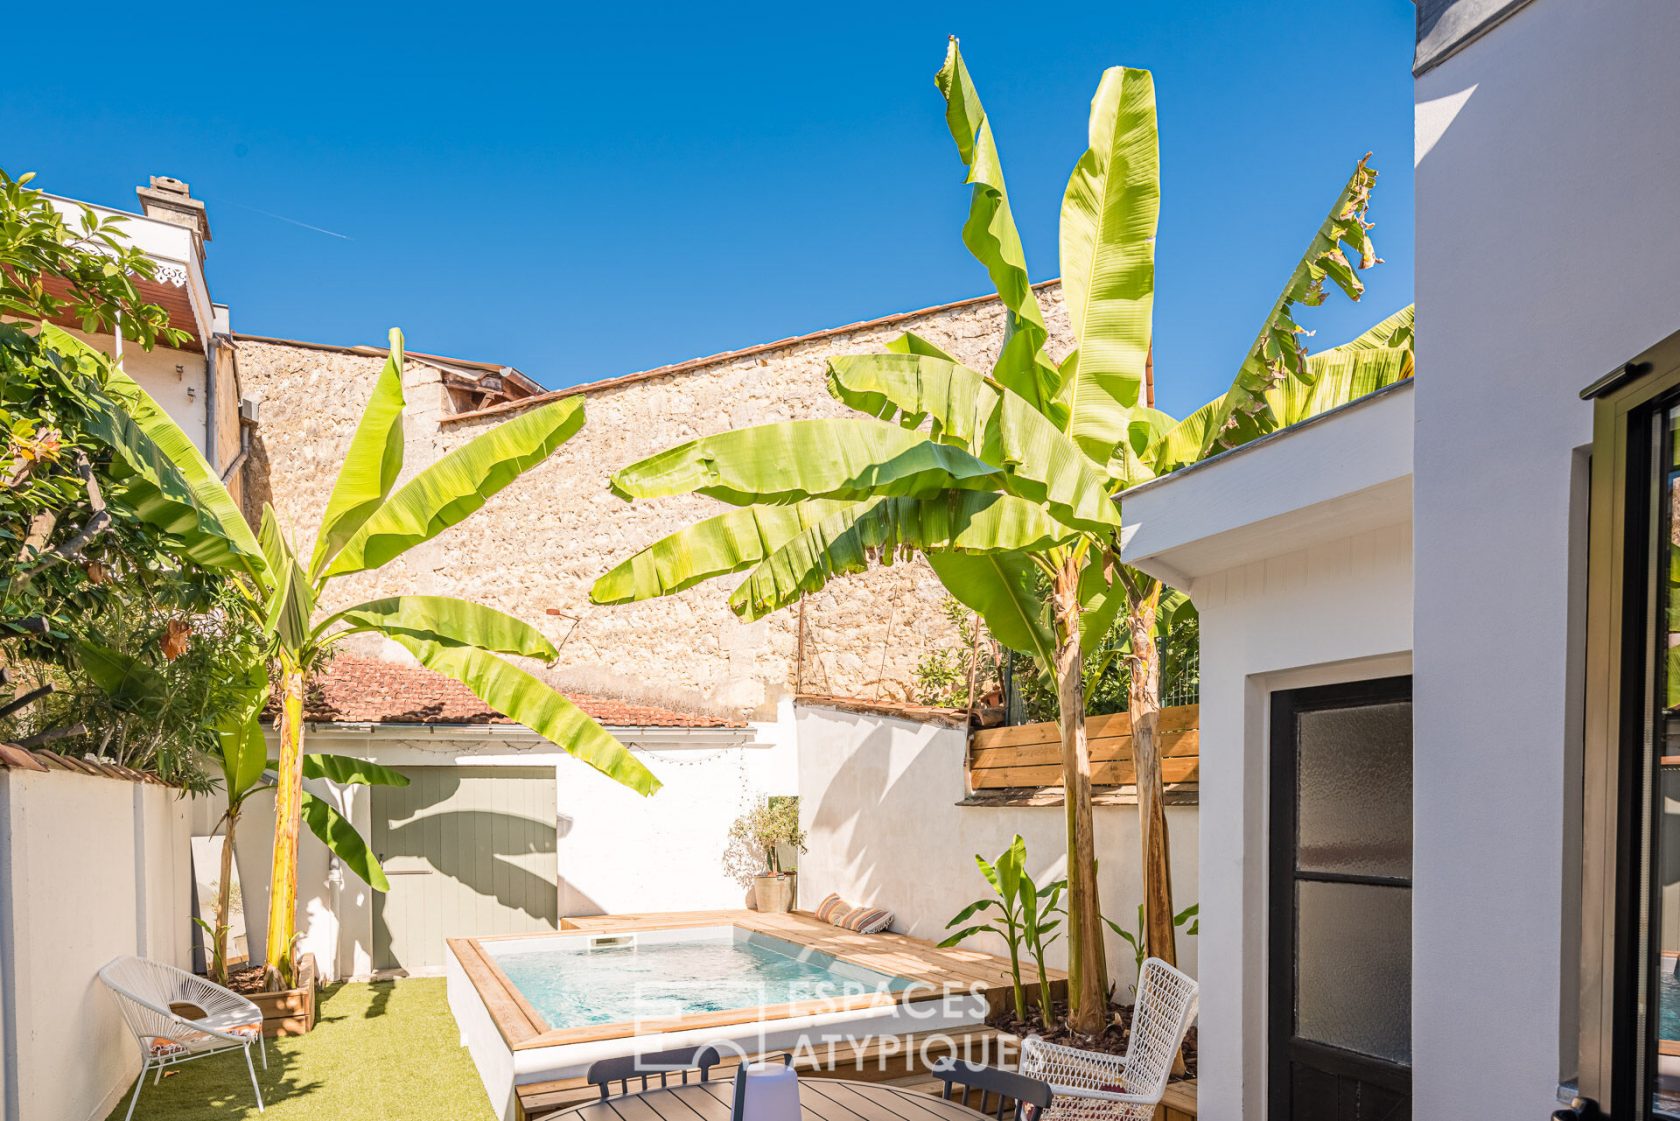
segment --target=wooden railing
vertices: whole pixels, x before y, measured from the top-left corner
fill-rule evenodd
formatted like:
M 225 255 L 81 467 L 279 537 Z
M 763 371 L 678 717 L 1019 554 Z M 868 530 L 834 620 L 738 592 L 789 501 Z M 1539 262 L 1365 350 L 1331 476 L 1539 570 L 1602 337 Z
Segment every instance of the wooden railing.
M 967 761 L 968 791 L 972 792 L 1060 787 L 1062 780 L 1060 737 L 1057 723 L 1048 722 L 976 731 L 970 738 Z M 1086 726 L 1093 771 L 1093 785 L 1100 788 L 1136 785 L 1136 770 L 1132 753 L 1129 715 L 1121 713 L 1089 718 Z M 1167 785 L 1197 782 L 1199 758 L 1199 704 L 1162 709 L 1159 719 L 1163 780 Z

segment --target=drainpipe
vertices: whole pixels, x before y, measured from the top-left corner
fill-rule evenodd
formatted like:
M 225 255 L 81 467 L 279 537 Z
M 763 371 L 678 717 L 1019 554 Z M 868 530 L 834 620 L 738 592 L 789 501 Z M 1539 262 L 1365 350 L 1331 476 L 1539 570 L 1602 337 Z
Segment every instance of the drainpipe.
M 254 403 L 247 400 L 241 402 L 239 423 L 240 439 L 240 449 L 221 476 L 222 483 L 226 486 L 248 457 L 251 444 L 251 432 L 256 424 L 255 417 L 256 411 Z
M 205 456 L 213 471 L 217 470 L 217 435 L 216 356 L 220 343 L 219 336 L 213 331 L 205 348 L 207 377 L 205 400 L 206 415 L 205 430 L 206 445 Z

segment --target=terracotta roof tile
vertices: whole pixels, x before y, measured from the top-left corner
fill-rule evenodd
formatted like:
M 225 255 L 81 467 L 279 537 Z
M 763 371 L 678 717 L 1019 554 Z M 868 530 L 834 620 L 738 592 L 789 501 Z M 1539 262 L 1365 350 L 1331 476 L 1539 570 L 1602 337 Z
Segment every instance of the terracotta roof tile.
M 320 723 L 455 724 L 514 723 L 488 707 L 459 682 L 423 667 L 341 654 L 331 662 L 326 672 L 315 678 L 305 699 L 305 718 Z M 621 727 L 745 728 L 744 722 L 573 693 L 569 698 L 600 724 Z
M 14 744 L 0 743 L 0 770 L 25 770 L 41 772 L 64 771 L 100 777 L 108 777 L 133 782 L 168 785 L 161 777 L 149 772 L 142 772 L 117 764 L 67 756 L 45 749 L 30 750 Z

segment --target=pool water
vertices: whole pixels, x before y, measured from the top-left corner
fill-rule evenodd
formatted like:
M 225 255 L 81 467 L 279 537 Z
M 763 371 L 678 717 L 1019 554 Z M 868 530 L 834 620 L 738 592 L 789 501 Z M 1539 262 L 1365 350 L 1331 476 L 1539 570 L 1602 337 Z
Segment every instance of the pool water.
M 782 940 L 731 929 L 657 940 L 642 936 L 633 945 L 591 948 L 585 940 L 538 948 L 526 939 L 492 951 L 501 970 L 552 1029 L 645 1021 L 689 1014 L 764 1007 L 809 1000 L 823 1000 L 901 990 L 910 982 L 846 963 Z

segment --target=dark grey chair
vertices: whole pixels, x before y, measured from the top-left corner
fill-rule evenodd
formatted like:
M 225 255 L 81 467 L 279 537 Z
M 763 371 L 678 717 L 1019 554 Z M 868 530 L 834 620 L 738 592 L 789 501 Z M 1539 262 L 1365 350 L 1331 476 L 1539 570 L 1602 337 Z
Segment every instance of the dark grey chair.
M 961 1104 L 1002 1121 L 1036 1121 L 1051 1105 L 1054 1093 L 1048 1084 L 1030 1077 L 1001 1069 L 986 1067 L 947 1057 L 939 1060 L 930 1068 L 932 1074 L 943 1083 L 942 1098 L 953 1100 L 953 1086 L 960 1090 L 955 1099 Z M 988 1109 L 988 1101 L 995 1097 L 995 1107 Z M 978 1093 L 978 1103 L 971 1099 Z
M 711 1068 L 719 1064 L 720 1056 L 716 1046 L 707 1045 L 699 1048 L 681 1049 L 604 1059 L 591 1064 L 585 1075 L 586 1082 L 599 1088 L 601 1101 L 611 1097 L 610 1088 L 616 1081 L 619 1096 L 668 1086 L 671 1075 L 680 1075 L 679 1084 L 688 1084 L 691 1072 L 698 1071 L 698 1082 L 708 1082 Z M 633 1090 L 630 1083 L 637 1080 L 640 1084 Z M 651 1081 L 656 1075 L 658 1080 L 657 1086 Z

